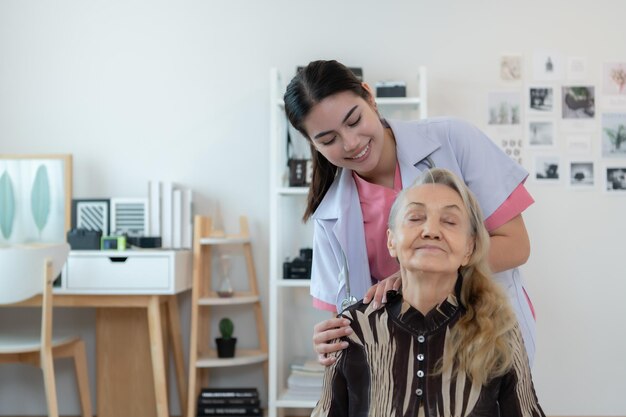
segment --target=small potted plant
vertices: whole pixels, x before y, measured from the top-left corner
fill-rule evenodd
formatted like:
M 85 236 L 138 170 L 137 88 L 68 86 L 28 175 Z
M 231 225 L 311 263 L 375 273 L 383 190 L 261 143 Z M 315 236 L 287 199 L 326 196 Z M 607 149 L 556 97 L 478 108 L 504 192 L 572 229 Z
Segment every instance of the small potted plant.
M 220 338 L 215 338 L 216 343 L 217 347 L 217 354 L 219 358 L 230 358 L 234 357 L 235 347 L 237 339 L 232 337 L 234 329 L 234 324 L 229 318 L 225 317 L 220 320 L 219 324 L 219 328 L 221 336 Z

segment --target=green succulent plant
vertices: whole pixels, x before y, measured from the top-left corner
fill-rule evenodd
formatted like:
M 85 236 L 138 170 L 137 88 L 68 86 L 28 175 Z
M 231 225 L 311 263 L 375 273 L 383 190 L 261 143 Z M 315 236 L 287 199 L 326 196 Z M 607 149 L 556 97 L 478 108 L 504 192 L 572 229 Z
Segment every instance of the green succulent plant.
M 231 339 L 234 329 L 234 325 L 232 321 L 228 318 L 222 318 L 219 323 L 219 328 L 221 335 L 222 339 L 227 340 Z

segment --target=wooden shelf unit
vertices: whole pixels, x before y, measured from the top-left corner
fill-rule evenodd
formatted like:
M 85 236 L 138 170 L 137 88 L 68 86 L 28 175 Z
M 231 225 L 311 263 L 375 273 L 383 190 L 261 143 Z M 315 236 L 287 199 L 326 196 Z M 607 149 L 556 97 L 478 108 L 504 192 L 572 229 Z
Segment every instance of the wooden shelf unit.
M 187 407 L 187 417 L 195 417 L 196 413 L 198 395 L 202 386 L 209 386 L 209 369 L 258 364 L 264 364 L 266 379 L 268 371 L 267 365 L 268 353 L 267 342 L 253 258 L 248 222 L 245 216 L 240 217 L 240 233 L 236 235 L 226 235 L 222 232 L 213 230 L 211 218 L 206 216 L 194 216 L 193 270 L 189 368 L 189 377 Z M 258 349 L 236 349 L 234 358 L 218 358 L 216 350 L 209 347 L 212 342 L 210 327 L 211 319 L 211 309 L 223 306 L 241 306 L 241 308 L 251 308 L 255 317 L 258 336 Z M 212 288 L 212 259 L 214 247 L 220 245 L 241 246 L 246 259 L 248 291 L 235 291 L 231 297 L 220 297 Z

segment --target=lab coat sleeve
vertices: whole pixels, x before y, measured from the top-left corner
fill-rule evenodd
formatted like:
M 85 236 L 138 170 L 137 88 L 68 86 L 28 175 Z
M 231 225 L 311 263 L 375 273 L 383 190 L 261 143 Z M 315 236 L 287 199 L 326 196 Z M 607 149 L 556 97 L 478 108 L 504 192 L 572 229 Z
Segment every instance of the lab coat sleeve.
M 474 126 L 464 121 L 456 119 L 450 119 L 448 126 L 448 140 L 456 159 L 464 180 L 477 198 L 481 206 L 485 219 L 492 215 L 506 200 L 517 187 L 529 176 L 527 171 L 503 152 L 495 143 L 480 130 Z
M 339 293 L 344 290 L 342 286 L 338 291 L 339 284 L 338 280 L 339 268 L 331 241 L 332 235 L 331 227 L 328 220 L 318 219 L 314 219 L 313 257 L 312 261 L 311 282 L 310 292 L 313 297 L 327 304 L 338 305 Z

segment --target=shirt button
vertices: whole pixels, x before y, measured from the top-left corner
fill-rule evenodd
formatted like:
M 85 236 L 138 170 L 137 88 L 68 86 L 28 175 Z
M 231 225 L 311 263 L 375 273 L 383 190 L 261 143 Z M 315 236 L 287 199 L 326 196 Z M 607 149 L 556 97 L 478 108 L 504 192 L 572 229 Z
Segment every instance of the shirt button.
M 423 394 L 423 390 L 418 388 L 419 389 L 416 389 L 415 393 L 417 394 L 415 395 L 421 396 Z
M 423 361 L 424 359 L 424 355 L 422 354 L 418 354 L 417 356 L 417 360 L 419 361 Z
M 424 372 L 421 370 L 420 370 L 417 372 L 417 376 L 421 378 L 422 377 L 424 376 Z
M 423 335 L 419 335 L 418 338 L 418 342 L 423 343 L 425 341 L 425 337 Z

